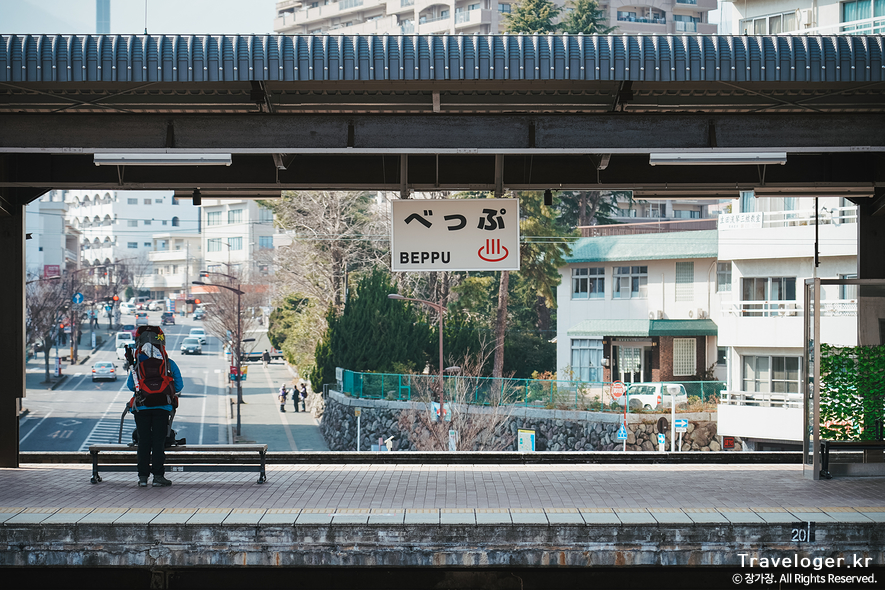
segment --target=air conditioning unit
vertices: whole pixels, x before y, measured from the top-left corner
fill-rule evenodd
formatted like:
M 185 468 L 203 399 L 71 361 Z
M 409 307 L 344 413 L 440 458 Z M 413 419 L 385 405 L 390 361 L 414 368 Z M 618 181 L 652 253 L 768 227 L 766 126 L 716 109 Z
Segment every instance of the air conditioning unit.
M 608 367 L 609 365 L 609 359 L 605 358 L 601 359 L 601 365 L 604 367 Z
M 662 310 L 658 310 L 654 311 L 654 310 L 649 312 L 648 317 L 651 320 L 655 320 L 655 319 L 659 320 L 663 319 L 663 312 Z
M 688 316 L 689 318 L 693 318 L 694 316 L 694 312 L 690 310 L 688 312 Z
M 663 319 L 664 319 L 664 312 L 661 310 L 657 310 L 656 314 L 656 318 L 660 320 Z
M 707 318 L 707 311 L 701 308 L 698 308 L 697 312 L 697 316 L 699 319 L 703 319 Z
M 654 311 L 650 311 L 648 315 L 649 320 L 653 320 L 656 319 L 656 312 Z
M 812 9 L 796 9 L 796 17 L 798 22 L 798 26 L 802 28 L 812 28 L 814 24 L 812 16 Z

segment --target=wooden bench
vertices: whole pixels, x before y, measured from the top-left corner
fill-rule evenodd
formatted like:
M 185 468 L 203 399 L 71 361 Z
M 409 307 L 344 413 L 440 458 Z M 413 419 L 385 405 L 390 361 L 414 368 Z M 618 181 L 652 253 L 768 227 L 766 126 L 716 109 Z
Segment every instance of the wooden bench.
M 820 476 L 826 479 L 833 478 L 829 471 L 829 454 L 831 449 L 836 448 L 852 450 L 880 450 L 885 449 L 885 441 L 881 440 L 875 441 L 851 441 L 821 440 L 821 469 Z
M 259 471 L 258 485 L 266 482 L 266 444 L 218 444 L 216 445 L 186 445 L 167 447 L 165 472 L 191 471 L 212 472 L 232 472 Z M 95 484 L 101 482 L 99 462 L 100 457 L 106 460 L 100 469 L 106 472 L 125 472 L 137 469 L 136 447 L 123 444 L 106 444 L 104 445 L 92 445 L 88 448 L 92 458 L 92 474 L 91 483 Z

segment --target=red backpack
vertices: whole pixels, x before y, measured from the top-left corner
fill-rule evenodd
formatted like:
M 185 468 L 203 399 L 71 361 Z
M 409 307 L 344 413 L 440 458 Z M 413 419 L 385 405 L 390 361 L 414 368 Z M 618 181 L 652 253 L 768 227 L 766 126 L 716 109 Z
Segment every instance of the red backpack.
M 167 405 L 177 406 L 177 399 L 174 388 L 174 379 L 165 347 L 165 336 L 161 328 L 154 326 L 140 326 L 136 332 L 134 356 L 135 406 L 153 407 Z

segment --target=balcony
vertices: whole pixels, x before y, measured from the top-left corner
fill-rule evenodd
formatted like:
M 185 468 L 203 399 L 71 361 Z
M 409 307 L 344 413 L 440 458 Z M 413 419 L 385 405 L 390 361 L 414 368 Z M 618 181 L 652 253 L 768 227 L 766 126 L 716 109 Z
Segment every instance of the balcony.
M 439 17 L 421 18 L 419 24 L 418 33 L 424 35 L 449 31 L 452 20 L 451 16 Z
M 148 257 L 151 262 L 178 262 L 183 264 L 187 258 L 187 252 L 184 248 L 180 250 L 170 250 L 152 251 L 148 253 Z
M 386 13 L 389 15 L 395 14 L 410 13 L 414 12 L 415 0 L 387 0 L 386 5 Z
M 722 401 L 717 408 L 717 433 L 721 435 L 770 440 L 793 441 L 802 441 L 802 394 L 733 392 L 725 391 L 722 395 Z
M 731 301 L 722 303 L 721 314 L 717 322 L 719 329 L 719 345 L 735 347 L 759 347 L 761 342 L 766 348 L 802 348 L 804 333 L 804 314 L 803 303 L 799 301 Z M 836 345 L 855 345 L 857 340 L 857 321 L 846 322 L 845 317 L 857 317 L 857 300 L 828 299 L 821 301 L 821 328 L 825 333 L 834 335 L 827 342 Z
M 339 11 L 343 12 L 353 8 L 360 7 L 364 6 L 364 0 L 340 0 L 337 4 Z
M 659 233 L 693 231 L 712 230 L 717 229 L 717 218 L 710 218 L 706 219 L 672 220 L 592 226 L 579 226 L 583 237 L 613 236 L 618 235 L 651 234 Z
M 492 14 L 491 10 L 475 9 L 455 13 L 455 30 L 470 27 L 491 24 Z
M 697 27 L 698 23 L 692 22 L 676 21 L 674 22 L 675 28 L 675 32 L 680 33 L 697 33 L 698 29 Z

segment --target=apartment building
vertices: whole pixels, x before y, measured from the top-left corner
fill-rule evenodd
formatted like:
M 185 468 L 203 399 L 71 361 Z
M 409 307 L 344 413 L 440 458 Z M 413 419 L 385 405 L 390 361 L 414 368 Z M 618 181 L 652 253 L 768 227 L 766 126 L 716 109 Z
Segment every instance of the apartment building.
M 717 270 L 717 290 L 722 303 L 716 321 L 719 328 L 719 347 L 727 364 L 726 387 L 719 410 L 719 434 L 740 436 L 756 449 L 774 449 L 798 445 L 802 438 L 804 320 L 804 281 L 809 278 L 857 278 L 857 207 L 838 197 L 820 197 L 817 213 L 812 198 L 754 198 L 753 192 L 746 192 L 734 205 L 735 214 L 720 216 Z M 821 305 L 821 320 L 827 344 L 853 346 L 857 344 L 857 287 L 824 287 Z M 819 266 L 814 265 L 815 235 L 817 229 Z
M 244 199 L 204 199 L 200 208 L 202 217 L 202 249 L 206 270 L 246 277 L 254 277 L 272 274 L 273 234 L 273 212 L 269 209 L 259 206 L 254 200 Z
M 80 263 L 79 231 L 66 224 L 66 213 L 68 206 L 64 201 L 63 191 L 50 191 L 26 206 L 26 232 L 30 238 L 26 241 L 26 258 L 27 280 L 62 275 L 65 270 L 73 270 L 79 267 Z
M 190 292 L 191 281 L 199 280 L 199 273 L 202 269 L 203 257 L 201 233 L 179 233 L 165 232 L 152 235 L 153 246 L 148 255 L 151 265 L 151 273 L 141 278 L 140 287 L 145 290 L 149 290 L 151 299 L 182 298 Z
M 879 0 L 855 0 L 849 1 L 829 0 L 723 0 L 723 10 L 733 10 L 736 29 L 730 33 L 745 35 L 788 34 L 793 33 L 830 35 L 835 34 L 882 34 L 885 30 L 885 4 Z
M 492 34 L 502 33 L 505 28 L 505 16 L 514 9 L 517 0 L 452 0 L 443 2 L 434 0 L 284 0 L 277 3 L 274 31 L 281 34 L 302 35 L 312 34 L 383 35 L 415 34 L 424 35 Z M 707 22 L 707 14 L 718 6 L 716 0 L 665 0 L 648 4 L 634 4 L 606 1 L 600 2 L 600 7 L 608 16 L 608 25 L 617 27 L 616 34 L 644 34 L 657 35 L 691 33 L 716 34 L 717 26 Z M 565 0 L 553 0 L 557 5 L 566 5 Z

